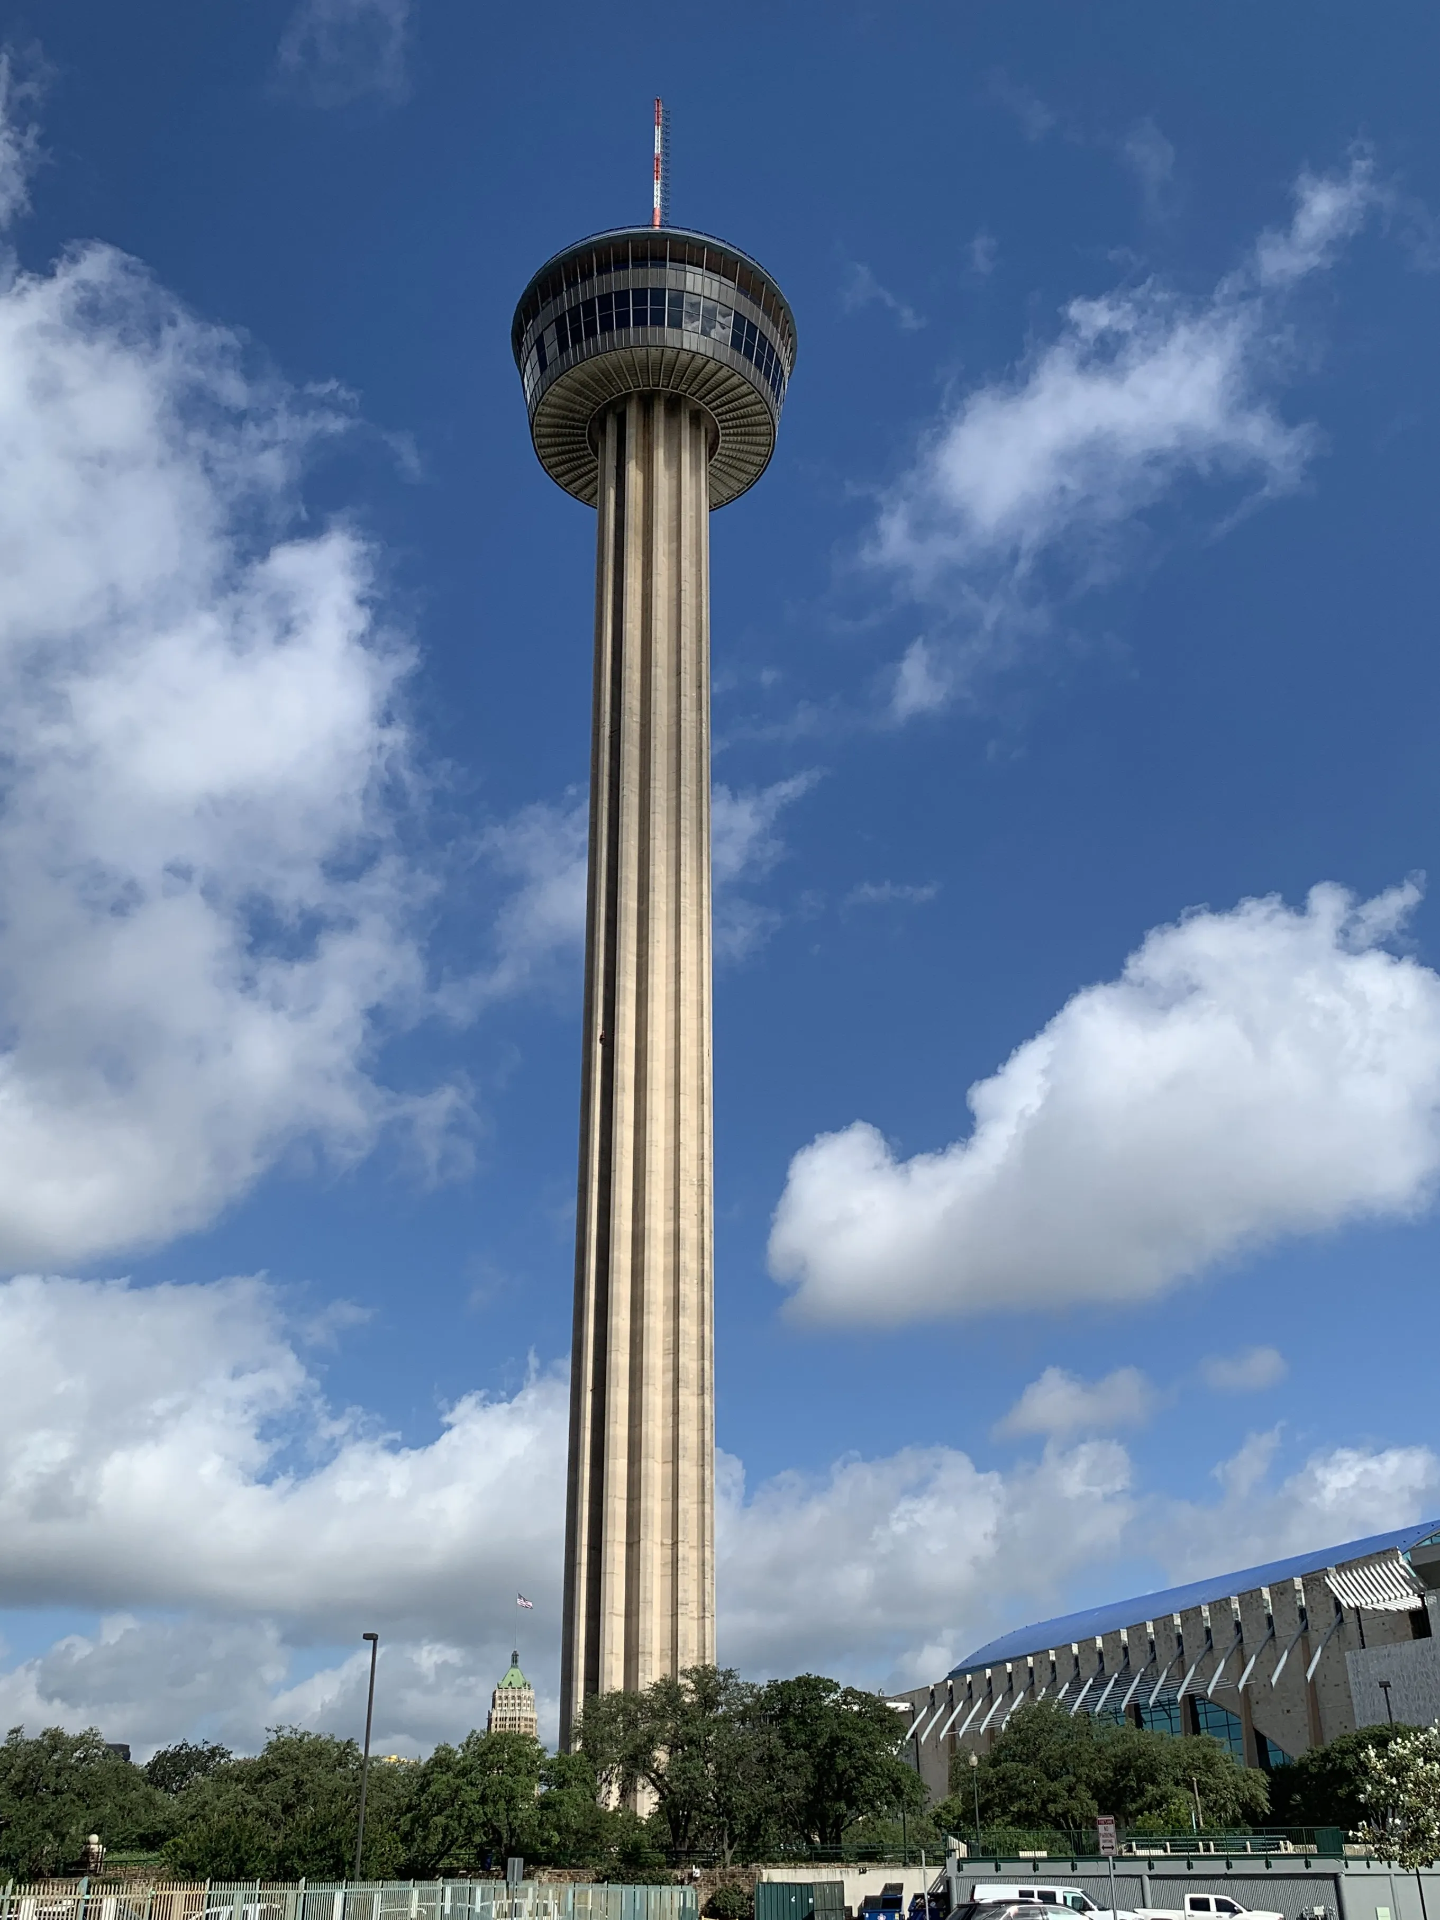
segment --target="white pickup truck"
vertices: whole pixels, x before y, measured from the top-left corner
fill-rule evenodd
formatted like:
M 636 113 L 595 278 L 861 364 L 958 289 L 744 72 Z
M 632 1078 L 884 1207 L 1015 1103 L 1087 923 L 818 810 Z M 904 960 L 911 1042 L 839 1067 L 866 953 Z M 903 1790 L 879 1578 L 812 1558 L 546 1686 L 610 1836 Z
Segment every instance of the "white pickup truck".
M 1251 1910 L 1226 1895 L 1189 1894 L 1184 1897 L 1183 1906 L 1174 1908 L 1144 1907 L 1136 1910 L 1138 1920 L 1191 1920 L 1204 1915 L 1205 1920 L 1249 1920 L 1284 1920 L 1284 1916 L 1272 1910 Z

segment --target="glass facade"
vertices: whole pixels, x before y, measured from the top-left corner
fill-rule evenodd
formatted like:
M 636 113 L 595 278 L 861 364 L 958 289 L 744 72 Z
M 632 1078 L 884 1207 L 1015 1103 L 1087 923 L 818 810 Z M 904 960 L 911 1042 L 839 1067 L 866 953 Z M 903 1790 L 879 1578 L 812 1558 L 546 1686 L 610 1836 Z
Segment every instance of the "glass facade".
M 1256 1731 L 1259 1765 L 1268 1772 L 1280 1766 L 1291 1764 L 1293 1757 L 1267 1736 Z
M 1180 1736 L 1183 1731 L 1180 1701 L 1172 1699 L 1153 1706 L 1140 1706 L 1135 1709 L 1137 1723 L 1144 1729 Z
M 1208 1734 L 1219 1740 L 1243 1764 L 1248 1764 L 1244 1748 L 1243 1725 L 1238 1715 L 1202 1695 L 1191 1695 L 1183 1699 L 1162 1700 L 1153 1707 L 1146 1705 L 1134 1708 L 1134 1721 L 1139 1727 L 1179 1737 L 1187 1733 Z
M 1199 1732 L 1217 1738 L 1243 1765 L 1246 1761 L 1242 1723 L 1238 1715 L 1202 1696 L 1194 1696 L 1192 1702 Z
M 664 286 L 615 289 L 578 301 L 556 314 L 535 340 L 535 373 L 543 373 L 556 358 L 588 341 L 643 329 L 660 329 L 682 335 L 689 333 L 733 349 L 756 367 L 779 404 L 783 399 L 786 373 L 779 353 L 763 331 L 735 307 L 696 294 Z
M 793 358 L 793 322 L 787 305 L 765 271 L 746 256 L 708 236 L 687 230 L 646 228 L 617 231 L 567 250 L 539 272 L 528 287 L 515 316 L 513 339 L 518 359 L 524 334 L 546 305 L 612 274 L 640 272 L 643 277 L 679 278 L 689 284 L 699 276 L 727 285 L 755 304 Z

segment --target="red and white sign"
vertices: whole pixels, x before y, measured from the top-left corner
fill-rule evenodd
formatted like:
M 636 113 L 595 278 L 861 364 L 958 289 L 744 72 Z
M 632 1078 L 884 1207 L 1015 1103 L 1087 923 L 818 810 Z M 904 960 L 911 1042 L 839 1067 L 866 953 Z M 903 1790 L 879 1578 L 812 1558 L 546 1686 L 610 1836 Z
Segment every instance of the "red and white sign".
M 1112 1857 L 1118 1853 L 1116 1822 L 1113 1816 L 1097 1816 L 1097 1832 L 1099 1853 L 1103 1856 Z

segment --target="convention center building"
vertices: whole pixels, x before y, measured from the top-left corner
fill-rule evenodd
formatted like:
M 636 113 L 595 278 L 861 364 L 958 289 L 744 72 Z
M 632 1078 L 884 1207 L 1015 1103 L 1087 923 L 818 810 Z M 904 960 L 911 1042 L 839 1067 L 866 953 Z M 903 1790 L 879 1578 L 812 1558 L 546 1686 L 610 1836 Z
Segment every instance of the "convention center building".
M 988 1752 L 1019 1707 L 1042 1700 L 1076 1713 L 1182 1736 L 1213 1735 L 1246 1765 L 1268 1769 L 1361 1726 L 1394 1721 L 1427 1726 L 1440 1715 L 1440 1527 L 1438 1520 L 1098 1607 L 1015 1630 L 977 1649 L 940 1681 L 895 1697 L 908 1704 L 910 1753 L 935 1798 L 947 1793 L 951 1759 L 958 1751 Z

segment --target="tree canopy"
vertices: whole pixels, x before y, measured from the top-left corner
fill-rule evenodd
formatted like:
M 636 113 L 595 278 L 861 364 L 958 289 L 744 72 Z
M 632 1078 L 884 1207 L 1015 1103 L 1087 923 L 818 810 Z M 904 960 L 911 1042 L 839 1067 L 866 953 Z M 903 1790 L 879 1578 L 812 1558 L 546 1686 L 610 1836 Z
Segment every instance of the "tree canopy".
M 781 1825 L 793 1836 L 822 1846 L 840 1846 L 846 1827 L 865 1816 L 921 1813 L 928 1798 L 916 1772 L 898 1756 L 902 1728 L 893 1709 L 875 1695 L 808 1673 L 793 1679 L 773 1681 L 758 1691 L 756 1706 L 760 1721 L 772 1728 L 782 1767 Z
M 1269 1811 L 1265 1776 L 1245 1768 L 1214 1738 L 1184 1739 L 1069 1712 L 1054 1702 L 1039 1702 L 1019 1709 L 976 1770 L 983 1826 L 1056 1830 L 1077 1836 L 1091 1833 L 1097 1814 L 1111 1814 L 1129 1828 L 1158 1833 L 1189 1829 L 1197 1809 L 1201 1826 L 1242 1830 Z M 966 1754 L 957 1754 L 952 1764 L 951 1800 L 934 1811 L 957 1831 L 973 1829 L 971 1768 Z
M 536 1809 L 546 1757 L 538 1739 L 514 1732 L 488 1734 L 472 1731 L 458 1747 L 443 1743 L 416 1769 L 403 1819 L 407 1856 L 423 1862 L 427 1871 L 474 1869 L 532 1850 L 536 1832 Z
M 1041 1703 L 1018 1710 L 974 1774 L 961 1754 L 950 1798 L 926 1813 L 924 1789 L 902 1748 L 905 1722 L 882 1698 L 815 1674 L 752 1684 L 731 1671 L 703 1665 L 638 1692 L 597 1695 L 585 1708 L 574 1753 L 550 1755 L 529 1735 L 473 1732 L 416 1763 L 370 1766 L 363 1872 L 367 1878 L 423 1877 L 497 1870 L 515 1853 L 536 1864 L 591 1868 L 623 1881 L 666 1876 L 668 1861 L 715 1853 L 727 1861 L 763 1859 L 789 1847 L 899 1844 L 902 1824 L 912 1845 L 939 1847 L 946 1832 L 971 1833 L 976 1786 L 987 1840 L 1006 1829 L 1018 1845 L 1049 1845 L 1036 1833 L 1088 1839 L 1100 1811 L 1143 1833 L 1189 1828 L 1193 1812 L 1207 1828 L 1242 1828 L 1267 1814 L 1266 1776 L 1242 1768 L 1219 1742 L 1144 1732 Z M 354 1741 L 282 1726 L 256 1755 L 237 1758 L 216 1742 L 180 1742 L 162 1749 L 141 1769 L 110 1751 L 97 1733 L 12 1732 L 0 1748 L 0 1874 L 25 1879 L 78 1870 L 88 1832 L 98 1832 L 110 1852 L 149 1851 L 186 1878 L 337 1879 L 353 1871 L 362 1757 Z M 1339 1741 L 1276 1776 L 1277 1810 L 1299 1824 L 1375 1825 L 1392 1836 L 1424 1832 L 1417 1812 L 1432 1755 L 1405 1754 L 1405 1778 L 1376 1771 L 1375 1757 L 1399 1749 L 1408 1730 L 1371 1729 Z
M 168 1794 L 175 1794 L 229 1762 L 233 1757 L 230 1749 L 218 1743 L 183 1741 L 156 1751 L 144 1767 L 145 1776 L 151 1785 Z
M 1350 1833 L 1368 1817 L 1363 1794 L 1369 1780 L 1368 1755 L 1373 1751 L 1383 1751 L 1395 1740 L 1417 1729 L 1401 1725 L 1373 1725 L 1338 1737 L 1275 1770 L 1271 1776 L 1271 1810 L 1276 1823 L 1289 1826 L 1333 1826 Z
M 97 1831 L 112 1848 L 157 1846 L 169 1830 L 169 1808 L 141 1771 L 108 1748 L 99 1732 L 92 1729 L 74 1736 L 54 1727 L 29 1738 L 16 1726 L 0 1746 L 0 1873 L 20 1879 L 47 1877 L 71 1869 L 83 1855 L 87 1834 Z
M 353 1871 L 362 1755 L 356 1742 L 291 1727 L 275 1729 L 259 1756 L 221 1761 L 195 1773 L 174 1797 L 176 1830 L 164 1851 L 176 1872 L 218 1878 L 342 1877 Z M 364 1874 L 378 1878 L 398 1870 L 400 1859 L 395 1803 L 404 1795 L 391 1767 L 371 1765 L 369 1780 Z
M 893 1710 L 875 1696 L 811 1674 L 760 1685 L 743 1681 L 732 1671 L 702 1665 L 675 1679 L 661 1679 L 643 1692 L 596 1695 L 581 1717 L 580 1747 L 609 1791 L 625 1800 L 643 1784 L 655 1798 L 656 1817 L 675 1851 L 716 1850 L 729 1861 L 738 1851 L 751 1858 L 788 1840 L 838 1846 L 847 1826 L 862 1815 L 920 1811 L 927 1797 L 916 1773 L 897 1755 L 903 1730 Z

